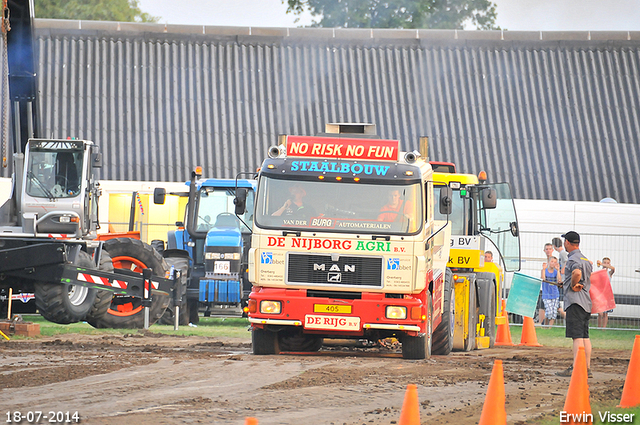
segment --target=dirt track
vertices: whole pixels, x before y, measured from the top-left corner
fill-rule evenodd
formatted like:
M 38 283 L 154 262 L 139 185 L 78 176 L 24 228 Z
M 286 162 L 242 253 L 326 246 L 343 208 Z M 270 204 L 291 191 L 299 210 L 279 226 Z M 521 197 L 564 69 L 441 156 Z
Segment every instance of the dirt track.
M 570 349 L 550 348 L 503 348 L 433 357 L 425 361 L 408 361 L 401 358 L 399 352 L 384 348 L 330 347 L 312 355 L 255 356 L 250 354 L 250 340 L 167 336 L 148 332 L 144 334 L 98 336 L 70 335 L 0 343 L 0 410 L 4 423 L 7 411 L 78 412 L 83 424 L 243 424 L 246 417 L 257 417 L 260 424 L 397 424 L 407 383 L 417 384 L 423 424 L 471 424 L 478 423 L 494 358 L 504 360 L 508 422 L 514 424 L 558 413 L 564 404 L 569 379 L 553 375 L 570 363 Z M 590 381 L 591 403 L 601 400 L 619 402 L 630 352 L 595 350 L 592 367 L 595 376 Z

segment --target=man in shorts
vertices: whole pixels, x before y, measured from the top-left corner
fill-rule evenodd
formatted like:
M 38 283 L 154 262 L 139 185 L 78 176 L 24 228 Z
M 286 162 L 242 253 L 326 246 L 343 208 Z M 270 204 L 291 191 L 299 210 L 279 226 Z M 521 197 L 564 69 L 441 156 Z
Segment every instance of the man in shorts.
M 564 241 L 564 247 L 568 253 L 568 258 L 565 268 L 563 287 L 565 288 L 564 295 L 566 318 L 566 338 L 573 338 L 573 360 L 574 364 L 580 347 L 583 347 L 585 351 L 588 377 L 592 377 L 590 366 L 591 351 L 591 343 L 589 337 L 589 322 L 592 303 L 589 293 L 590 285 L 590 276 L 592 272 L 592 263 L 579 251 L 580 237 L 578 233 L 571 231 L 563 235 Z M 571 377 L 573 370 L 573 365 L 566 369 L 556 375 Z

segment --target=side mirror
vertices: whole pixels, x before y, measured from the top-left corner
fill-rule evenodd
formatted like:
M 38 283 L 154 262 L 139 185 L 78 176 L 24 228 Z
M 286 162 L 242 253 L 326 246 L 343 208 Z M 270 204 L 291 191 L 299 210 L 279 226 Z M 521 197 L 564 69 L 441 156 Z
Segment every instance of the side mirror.
M 445 215 L 450 215 L 452 212 L 452 189 L 448 186 L 440 188 L 439 210 L 440 214 Z
M 486 188 L 482 190 L 482 197 L 483 207 L 486 209 L 495 209 L 497 205 L 497 191 L 493 188 Z
M 155 188 L 154 191 L 154 204 L 161 204 L 161 205 L 165 203 L 166 191 L 164 188 Z
M 100 153 L 98 146 L 93 145 L 91 149 L 91 159 L 92 167 L 95 168 L 102 168 L 103 163 L 101 151 Z
M 519 230 L 517 222 L 511 222 L 510 225 L 510 230 L 511 234 L 515 237 L 518 237 L 519 235 Z
M 235 214 L 240 215 L 244 214 L 246 210 L 246 201 L 248 190 L 245 188 L 236 188 L 236 196 L 234 200 L 235 208 Z

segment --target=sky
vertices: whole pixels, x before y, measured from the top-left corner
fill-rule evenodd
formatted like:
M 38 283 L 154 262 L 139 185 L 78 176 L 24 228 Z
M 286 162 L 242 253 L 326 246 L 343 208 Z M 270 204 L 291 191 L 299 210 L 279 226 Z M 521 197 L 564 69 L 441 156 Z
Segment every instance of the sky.
M 516 31 L 565 31 L 582 30 L 603 31 L 640 30 L 640 0 L 492 0 L 497 6 L 498 17 L 497 23 L 501 28 Z M 257 27 L 297 27 L 311 24 L 310 14 L 303 15 L 297 23 L 297 16 L 286 13 L 286 5 L 279 0 L 139 0 L 139 4 L 142 10 L 152 15 L 161 17 L 160 22 L 170 24 Z

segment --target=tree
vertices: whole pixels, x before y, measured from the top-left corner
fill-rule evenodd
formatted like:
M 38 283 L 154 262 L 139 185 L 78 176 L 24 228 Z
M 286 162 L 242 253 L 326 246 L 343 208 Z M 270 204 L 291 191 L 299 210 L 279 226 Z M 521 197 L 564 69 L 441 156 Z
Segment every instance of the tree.
M 35 18 L 63 19 L 84 20 L 115 21 L 128 22 L 158 22 L 160 18 L 152 16 L 141 11 L 138 0 L 35 0 Z
M 293 13 L 299 15 L 308 10 L 314 18 L 320 17 L 320 20 L 314 19 L 312 27 L 374 28 L 395 28 L 416 29 L 420 28 L 441 29 L 463 29 L 465 23 L 470 22 L 478 29 L 500 29 L 494 25 L 497 16 L 496 5 L 489 0 L 286 0 L 288 5 L 287 13 Z

